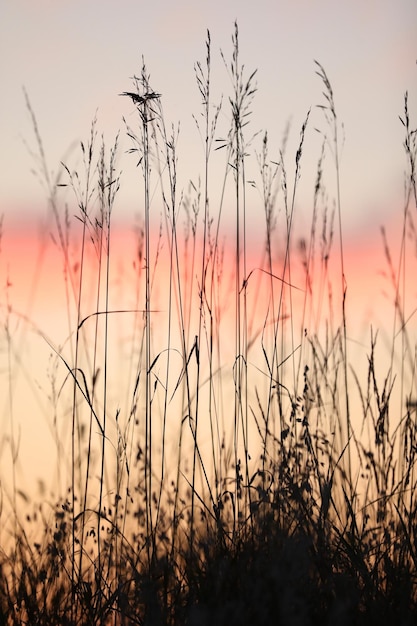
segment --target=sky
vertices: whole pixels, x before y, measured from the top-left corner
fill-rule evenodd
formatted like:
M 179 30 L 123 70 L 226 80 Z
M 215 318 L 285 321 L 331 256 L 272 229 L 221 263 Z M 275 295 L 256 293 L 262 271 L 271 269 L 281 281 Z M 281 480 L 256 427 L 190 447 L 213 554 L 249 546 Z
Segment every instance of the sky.
M 346 130 L 342 159 L 346 227 L 356 229 L 390 214 L 403 174 L 402 137 L 397 115 L 402 113 L 404 92 L 409 90 L 412 110 L 417 88 L 417 47 L 415 36 L 417 9 L 414 0 L 319 1 L 198 2 L 172 2 L 100 1 L 5 0 L 0 9 L 2 103 L 0 111 L 1 151 L 0 207 L 6 215 L 23 212 L 32 216 L 41 212 L 45 194 L 30 172 L 35 164 L 24 144 L 34 147 L 33 134 L 22 91 L 25 87 L 37 119 L 50 169 L 57 172 L 60 161 L 75 163 L 77 142 L 87 137 L 96 110 L 99 129 L 110 143 L 118 130 L 123 129 L 122 115 L 131 120 L 135 108 L 118 94 L 132 87 L 131 75 L 139 73 L 143 55 L 155 90 L 163 94 L 164 113 L 169 124 L 181 122 L 179 150 L 183 163 L 180 167 L 185 187 L 188 178 L 196 177 L 195 158 L 203 156 L 192 116 L 198 114 L 200 103 L 193 70 L 196 61 L 204 61 L 206 30 L 211 30 L 213 91 L 219 96 L 231 87 L 219 53 L 220 48 L 229 59 L 234 20 L 239 21 L 241 60 L 249 72 L 256 70 L 258 91 L 253 104 L 251 132 L 268 130 L 272 149 L 279 150 L 287 122 L 291 122 L 293 150 L 308 109 L 312 106 L 311 129 L 305 145 L 305 176 L 316 167 L 318 152 L 313 127 L 321 125 L 321 116 L 315 105 L 322 103 L 322 85 L 315 73 L 314 59 L 322 63 L 333 87 L 338 115 Z M 128 194 L 132 183 L 127 175 L 123 185 L 129 200 L 119 211 L 131 211 L 134 200 Z M 224 117 L 231 116 L 224 105 Z
M 2 87 L 0 106 L 0 212 L 3 216 L 1 295 L 6 298 L 5 275 L 14 286 L 12 296 L 27 315 L 45 322 L 50 332 L 59 315 L 50 286 L 57 262 L 50 249 L 42 256 L 39 243 L 49 226 L 45 189 L 32 171 L 37 169 L 35 137 L 24 94 L 25 89 L 35 114 L 50 172 L 63 175 L 61 161 L 71 169 L 80 166 L 80 141 L 87 141 L 93 118 L 97 115 L 97 129 L 110 145 L 120 130 L 122 183 L 113 218 L 126 228 L 125 242 L 142 208 L 134 159 L 126 153 L 130 146 L 123 119 L 130 125 L 135 123 L 135 106 L 119 93 L 132 89 L 132 76 L 140 73 L 143 57 L 154 89 L 160 94 L 166 121 L 180 127 L 178 142 L 178 186 L 186 192 L 191 179 L 196 182 L 204 164 L 203 150 L 193 116 L 199 116 L 201 104 L 194 73 L 195 62 L 204 62 L 207 28 L 211 34 L 213 101 L 224 95 L 218 132 L 223 134 L 231 122 L 228 101 L 230 82 L 220 51 L 230 60 L 235 19 L 239 28 L 240 59 L 249 74 L 256 69 L 256 89 L 248 133 L 255 135 L 249 150 L 260 152 L 262 135 L 267 129 L 272 159 L 278 160 L 282 139 L 289 124 L 287 156 L 289 180 L 294 173 L 294 158 L 303 122 L 311 109 L 303 150 L 301 177 L 296 203 L 299 232 L 308 223 L 322 138 L 316 129 L 327 132 L 323 112 L 316 106 L 324 103 L 322 82 L 316 73 L 315 59 L 323 66 L 332 85 L 338 118 L 341 124 L 341 186 L 343 219 L 352 290 L 363 304 L 363 315 L 379 314 L 378 323 L 383 319 L 379 305 L 366 300 L 383 263 L 380 227 L 385 224 L 390 234 L 395 233 L 402 216 L 405 160 L 402 129 L 398 116 L 403 113 L 404 95 L 408 90 L 411 118 L 417 109 L 417 5 L 415 0 L 314 0 L 201 1 L 73 0 L 4 0 L 0 7 L 0 79 Z M 257 177 L 256 159 L 251 159 L 246 178 Z M 220 152 L 214 156 L 213 172 L 224 167 Z M 326 168 L 332 173 L 331 155 L 327 155 Z M 33 299 L 37 279 L 43 286 Z M 254 192 L 248 195 L 249 204 L 257 199 Z M 126 243 L 120 243 L 120 255 L 126 250 Z M 334 184 L 329 173 L 329 189 Z

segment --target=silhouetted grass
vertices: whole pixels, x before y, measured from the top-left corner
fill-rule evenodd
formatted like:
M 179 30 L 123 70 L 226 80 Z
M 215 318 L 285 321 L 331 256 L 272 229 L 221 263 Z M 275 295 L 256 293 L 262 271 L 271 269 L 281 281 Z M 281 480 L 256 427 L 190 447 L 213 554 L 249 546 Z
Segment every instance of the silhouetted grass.
M 414 228 L 416 131 L 411 128 L 407 95 L 402 119 L 407 170 L 400 259 L 393 259 L 387 236 L 384 243 L 393 296 L 391 354 L 381 379 L 379 345 L 371 321 L 366 374 L 362 379 L 350 359 L 340 171 L 339 121 L 330 80 L 321 64 L 315 64 L 324 88 L 322 146 L 318 161 L 309 235 L 300 241 L 294 231 L 294 211 L 311 111 L 306 112 L 296 155 L 286 155 L 286 136 L 277 159 L 270 158 L 267 132 L 259 138 L 247 133 L 256 92 L 256 72 L 247 73 L 240 59 L 238 28 L 235 24 L 230 64 L 222 53 L 232 90 L 227 104 L 212 102 L 211 41 L 207 33 L 205 60 L 194 67 L 203 113 L 195 117 L 204 152 L 204 170 L 199 182 L 191 182 L 188 194 L 177 188 L 177 128 L 166 129 L 161 97 L 151 86 L 145 64 L 127 94 L 136 110 L 136 125 L 125 123 L 143 194 L 143 223 L 138 231 L 134 279 L 129 285 L 131 308 L 120 308 L 112 292 L 112 223 L 121 179 L 118 169 L 119 136 L 108 152 L 103 138 L 98 144 L 95 119 L 88 142 L 81 144 L 82 172 L 63 164 L 62 178 L 51 180 L 35 116 L 27 99 L 34 126 L 40 165 L 55 222 L 53 237 L 62 254 L 69 336 L 59 348 L 48 340 L 46 329 L 37 329 L 52 348 L 56 364 L 52 378 L 54 414 L 69 406 L 70 438 L 64 442 L 55 423 L 57 449 L 71 458 L 67 492 L 53 499 L 41 497 L 23 514 L 15 499 L 19 489 L 14 471 L 0 554 L 0 624 L 191 624 L 413 624 L 417 616 L 415 463 L 417 448 L 414 338 L 405 297 L 405 274 L 411 272 L 406 235 L 417 241 Z M 248 232 L 248 187 L 258 188 L 265 240 L 257 263 L 249 252 L 252 234 Z M 332 154 L 336 192 L 334 210 L 326 199 L 324 154 Z M 223 212 L 232 203 L 235 216 L 233 242 L 224 243 Z M 116 350 L 119 327 L 131 335 L 122 362 Z M 77 213 L 60 207 L 60 195 L 67 188 L 74 194 Z M 211 172 L 214 153 L 225 158 L 223 181 Z M 257 180 L 247 180 L 253 150 L 259 171 Z M 212 188 L 220 188 L 219 204 L 212 203 Z M 16 453 L 12 428 L 11 445 L 13 469 Z M 285 165 L 295 161 L 293 181 Z M 230 120 L 229 128 L 219 128 L 223 116 Z M 8 346 L 14 340 L 6 326 Z

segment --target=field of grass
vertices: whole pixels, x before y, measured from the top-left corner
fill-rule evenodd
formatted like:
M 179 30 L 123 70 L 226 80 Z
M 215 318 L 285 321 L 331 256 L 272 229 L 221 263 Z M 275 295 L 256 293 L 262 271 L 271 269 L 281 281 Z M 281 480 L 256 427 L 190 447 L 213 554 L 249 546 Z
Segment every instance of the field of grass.
M 297 239 L 293 226 L 306 137 L 314 131 L 307 111 L 295 154 L 287 154 L 285 136 L 279 155 L 269 155 L 268 135 L 253 137 L 249 121 L 256 98 L 256 73 L 248 72 L 240 57 L 238 30 L 235 25 L 231 60 L 223 57 L 232 89 L 223 102 L 212 102 L 211 41 L 208 33 L 204 60 L 194 66 L 202 107 L 195 120 L 205 151 L 205 168 L 185 193 L 177 187 L 177 129 L 165 126 L 162 104 L 144 65 L 126 95 L 126 104 L 136 107 L 135 124 L 123 122 L 132 148 L 122 159 L 135 159 L 144 215 L 137 232 L 136 257 L 131 275 L 120 279 L 127 300 L 115 298 L 112 246 L 119 187 L 119 136 L 110 147 L 97 137 L 97 120 L 93 120 L 89 139 L 81 144 L 79 172 L 64 164 L 55 180 L 48 171 L 40 132 L 30 104 L 40 174 L 47 188 L 55 247 L 60 250 L 68 331 L 59 347 L 49 339 L 46 327 L 36 330 L 51 351 L 51 423 L 64 490 L 53 499 L 44 494 L 22 507 L 17 476 L 18 437 L 13 428 L 5 446 L 11 459 L 10 484 L 2 483 L 0 569 L 0 624 L 87 625 L 91 624 L 202 625 L 414 624 L 417 618 L 416 427 L 417 392 L 414 323 L 404 284 L 415 270 L 417 134 L 410 119 L 406 94 L 399 124 L 399 141 L 404 141 L 405 193 L 398 215 L 403 234 L 394 254 L 384 233 L 383 243 L 392 296 L 392 334 L 386 360 L 370 319 L 365 374 L 350 360 L 348 296 L 343 239 L 343 198 L 340 189 L 341 127 L 326 69 L 316 62 L 317 77 L 323 87 L 321 145 L 311 203 L 309 237 Z M 249 217 L 255 210 L 264 235 L 255 259 Z M 9 322 L 15 313 L 7 301 L 2 331 L 8 351 L 14 346 Z M 224 154 L 224 178 L 212 175 L 211 163 L 215 150 Z M 225 239 L 224 212 L 234 213 L 234 235 Z M 259 206 L 248 206 L 248 186 L 258 189 Z M 248 162 L 257 160 L 258 180 L 247 180 Z M 227 133 L 218 130 L 223 114 L 231 121 Z M 336 197 L 328 198 L 326 180 L 332 181 Z

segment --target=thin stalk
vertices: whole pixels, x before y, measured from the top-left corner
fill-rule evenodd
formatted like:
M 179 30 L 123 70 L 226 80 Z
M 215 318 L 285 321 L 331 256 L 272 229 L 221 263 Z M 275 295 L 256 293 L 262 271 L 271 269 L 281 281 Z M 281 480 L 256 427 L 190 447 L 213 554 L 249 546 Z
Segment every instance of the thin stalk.
M 332 87 L 324 69 L 316 60 L 315 63 L 318 68 L 316 73 L 321 79 L 325 87 L 323 94 L 327 102 L 327 105 L 317 105 L 324 111 L 328 123 L 333 134 L 331 147 L 335 165 L 336 187 L 336 203 L 338 220 L 339 248 L 339 254 L 341 278 L 342 306 L 342 340 L 341 353 L 343 361 L 344 395 L 345 403 L 346 436 L 348 443 L 351 439 L 352 433 L 350 414 L 350 406 L 348 384 L 348 365 L 347 342 L 346 299 L 347 284 L 345 272 L 343 238 L 341 196 L 340 171 L 340 149 L 338 135 L 338 121 L 336 113 Z M 351 446 L 347 447 L 349 484 L 352 486 Z M 327 112 L 331 114 L 327 118 Z
M 250 106 L 257 87 L 253 85 L 256 69 L 245 82 L 243 76 L 244 67 L 239 64 L 239 48 L 238 27 L 235 21 L 235 31 L 232 37 L 233 49 L 231 67 L 231 77 L 233 96 L 230 100 L 232 112 L 232 124 L 229 135 L 229 142 L 232 149 L 233 161 L 231 165 L 234 174 L 235 212 L 236 217 L 235 226 L 235 349 L 234 376 L 235 391 L 234 412 L 234 462 L 236 475 L 235 484 L 235 521 L 239 519 L 239 502 L 241 498 L 243 477 L 241 473 L 241 462 L 239 456 L 240 429 L 242 429 L 246 483 L 249 484 L 248 421 L 247 372 L 248 340 L 247 317 L 247 289 L 246 234 L 245 159 L 247 147 L 244 136 L 243 129 L 248 123 L 248 118 L 251 112 Z M 249 491 L 245 490 L 245 500 Z
M 146 518 L 146 548 L 149 566 L 155 552 L 155 542 L 152 512 L 152 400 L 151 345 L 151 306 L 152 282 L 150 261 L 151 247 L 150 243 L 151 233 L 150 210 L 150 148 L 149 125 L 153 120 L 155 113 L 151 105 L 152 101 L 159 99 L 160 95 L 151 90 L 145 64 L 143 63 L 140 77 L 134 77 L 137 92 L 125 92 L 121 95 L 129 96 L 136 105 L 141 123 L 141 145 L 133 150 L 138 151 L 140 147 L 142 169 L 144 182 L 145 240 L 145 304 L 144 313 L 145 335 L 145 469 L 145 496 Z M 133 134 L 128 133 L 136 143 L 138 140 Z

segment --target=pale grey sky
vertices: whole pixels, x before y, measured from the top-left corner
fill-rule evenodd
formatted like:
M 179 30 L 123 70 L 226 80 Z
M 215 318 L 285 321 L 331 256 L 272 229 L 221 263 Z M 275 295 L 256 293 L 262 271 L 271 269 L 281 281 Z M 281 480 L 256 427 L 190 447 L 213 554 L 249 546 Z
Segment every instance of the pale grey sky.
M 71 164 L 76 162 L 78 151 L 67 153 L 73 143 L 88 137 L 91 121 L 98 108 L 98 128 L 110 143 L 120 127 L 124 149 L 130 146 L 123 134 L 122 114 L 134 122 L 134 106 L 117 94 L 131 87 L 130 76 L 139 72 L 143 53 L 155 89 L 163 93 L 163 106 L 168 123 L 181 121 L 179 148 L 179 175 L 184 187 L 201 172 L 202 154 L 191 113 L 198 114 L 200 103 L 193 70 L 195 61 L 204 60 L 206 29 L 211 31 L 214 94 L 227 96 L 228 78 L 219 53 L 220 47 L 230 59 L 234 19 L 239 23 L 241 58 L 249 72 L 257 68 L 258 92 L 254 101 L 250 131 L 267 130 L 276 156 L 288 119 L 293 126 L 287 160 L 292 163 L 301 125 L 309 107 L 313 107 L 305 143 L 303 162 L 304 185 L 300 186 L 299 203 L 307 203 L 311 197 L 320 142 L 313 128 L 324 124 L 316 104 L 322 103 L 322 86 L 315 72 L 314 59 L 321 61 L 332 83 L 339 118 L 344 124 L 346 137 L 342 162 L 342 189 L 348 228 L 389 214 L 397 200 L 403 171 L 402 130 L 398 120 L 405 90 L 410 92 L 410 113 L 417 111 L 417 5 L 415 0 L 295 0 L 219 1 L 156 0 L 147 3 L 134 0 L 5 0 L 0 7 L 0 76 L 2 91 L 0 110 L 0 211 L 6 213 L 24 210 L 34 215 L 42 209 L 44 194 L 29 171 L 34 165 L 24 146 L 24 140 L 33 146 L 33 135 L 21 88 L 26 88 L 37 117 L 50 168 L 56 170 L 64 157 Z M 122 157 L 123 180 L 120 213 L 132 211 L 135 201 L 133 162 L 127 155 Z M 221 122 L 226 129 L 230 114 L 225 100 Z

